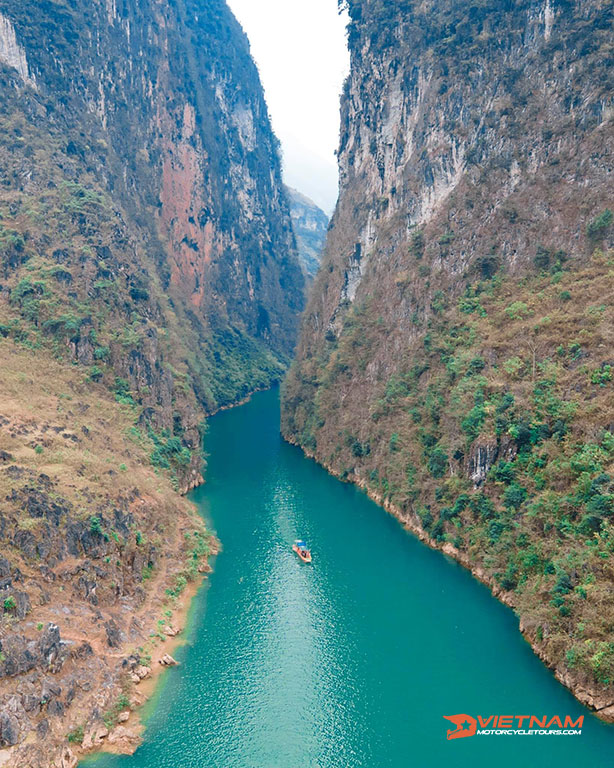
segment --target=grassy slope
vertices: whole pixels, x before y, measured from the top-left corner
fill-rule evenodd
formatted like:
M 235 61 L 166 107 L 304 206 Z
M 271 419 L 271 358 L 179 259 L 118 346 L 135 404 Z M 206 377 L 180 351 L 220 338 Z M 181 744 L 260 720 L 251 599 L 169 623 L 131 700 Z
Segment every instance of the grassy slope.
M 13 580 L 3 593 L 0 644 L 17 635 L 35 642 L 48 622 L 59 625 L 62 639 L 69 641 L 74 648 L 91 646 L 96 657 L 82 656 L 78 668 L 82 685 L 65 706 L 66 718 L 50 717 L 45 708 L 34 714 L 31 727 L 44 720 L 50 726 L 42 754 L 35 742 L 15 759 L 23 766 L 50 759 L 69 731 L 76 730 L 78 742 L 89 729 L 100 727 L 101 711 L 108 726 L 116 722 L 117 701 L 124 710 L 134 698 L 133 687 L 120 662 L 133 652 L 146 664 L 163 646 L 163 627 L 176 624 L 175 613 L 183 610 L 181 595 L 189 581 L 195 581 L 211 546 L 210 537 L 192 505 L 176 493 L 168 473 L 152 466 L 156 446 L 136 424 L 137 409 L 133 404 L 119 403 L 103 384 L 92 383 L 81 366 L 67 366 L 43 350 L 30 351 L 6 339 L 0 341 L 0 392 L 0 495 L 4 500 L 2 522 L 2 556 L 9 562 Z M 14 693 L 14 677 L 5 675 L 5 664 L 14 661 L 6 645 L 0 657 L 0 697 Z M 75 665 L 67 664 L 52 677 L 61 690 L 69 691 Z M 12 603 L 17 591 L 28 595 L 29 607 L 24 621 L 19 621 Z M 109 644 L 106 627 L 108 620 L 115 622 L 122 637 L 117 647 Z M 77 545 L 79 552 L 71 552 L 71 541 Z

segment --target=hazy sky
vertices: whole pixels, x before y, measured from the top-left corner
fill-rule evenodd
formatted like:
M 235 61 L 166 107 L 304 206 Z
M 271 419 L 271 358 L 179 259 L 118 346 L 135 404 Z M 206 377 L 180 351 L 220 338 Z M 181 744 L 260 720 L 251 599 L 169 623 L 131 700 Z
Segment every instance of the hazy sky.
M 259 68 L 275 132 L 282 143 L 285 181 L 310 197 L 328 213 L 332 213 L 337 195 L 337 168 L 334 153 L 338 147 L 339 129 L 339 98 L 344 80 L 349 70 L 349 56 L 346 44 L 345 27 L 347 19 L 338 15 L 337 0 L 227 0 L 249 38 L 253 56 Z

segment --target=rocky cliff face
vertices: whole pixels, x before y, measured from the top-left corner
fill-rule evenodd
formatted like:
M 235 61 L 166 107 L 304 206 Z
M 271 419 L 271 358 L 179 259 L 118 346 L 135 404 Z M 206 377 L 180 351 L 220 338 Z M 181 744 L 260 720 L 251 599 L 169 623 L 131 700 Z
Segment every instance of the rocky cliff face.
M 0 417 L 0 615 L 0 749 L 2 765 L 36 766 L 73 764 L 73 756 L 58 753 L 70 731 L 73 752 L 83 740 L 89 747 L 137 701 L 135 670 L 152 663 L 188 581 L 196 579 L 212 546 L 199 518 L 178 494 L 200 482 L 202 425 L 205 415 L 279 379 L 292 352 L 304 288 L 278 156 L 255 66 L 245 36 L 224 2 L 217 0 L 143 0 L 41 3 L 0 0 Z
M 324 247 L 329 221 L 328 216 L 310 199 L 296 190 L 287 187 L 291 210 L 291 217 L 296 238 L 300 261 L 309 280 L 313 279 L 318 272 L 322 252 Z
M 11 209 L 3 218 L 3 229 L 15 228 L 32 250 L 60 265 L 90 270 L 88 290 L 112 293 L 120 282 L 130 284 L 125 316 L 134 311 L 148 321 L 165 310 L 155 305 L 156 291 L 169 298 L 186 343 L 176 358 L 184 358 L 202 404 L 210 411 L 245 394 L 253 386 L 275 377 L 293 348 L 297 314 L 302 308 L 303 286 L 295 252 L 287 199 L 281 182 L 277 143 L 272 133 L 260 84 L 243 32 L 223 2 L 182 0 L 173 6 L 153 0 L 145 3 L 77 3 L 72 5 L 0 2 L 0 60 L 3 64 L 5 138 L 2 167 L 6 187 L 12 189 Z M 42 243 L 27 205 L 33 200 L 46 205 L 47 241 Z M 62 215 L 78 230 L 82 252 L 75 258 L 73 236 L 70 249 Z M 106 242 L 94 242 L 105 214 L 109 231 Z M 73 278 L 71 290 L 79 292 L 84 282 Z M 101 267 L 102 259 L 118 261 Z M 114 285 L 99 288 L 101 279 Z
M 349 1 L 352 68 L 343 97 L 340 153 L 341 195 L 302 328 L 297 360 L 285 384 L 283 432 L 341 477 L 358 482 L 435 546 L 444 547 L 477 573 L 520 614 L 522 629 L 544 659 L 583 701 L 609 715 L 614 696 L 613 614 L 607 606 L 613 574 L 610 563 L 613 466 L 611 389 L 612 255 L 614 235 L 612 206 L 613 61 L 610 45 L 614 15 L 612 5 L 591 0 L 503 3 Z

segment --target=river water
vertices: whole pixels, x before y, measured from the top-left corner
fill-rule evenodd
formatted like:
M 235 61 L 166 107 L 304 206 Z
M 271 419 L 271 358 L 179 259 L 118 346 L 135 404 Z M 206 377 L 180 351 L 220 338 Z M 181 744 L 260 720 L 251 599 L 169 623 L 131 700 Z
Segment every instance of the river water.
M 603 724 L 580 705 L 543 666 L 519 634 L 516 617 L 466 571 L 442 554 L 429 550 L 353 486 L 343 484 L 280 439 L 278 392 L 256 394 L 250 403 L 212 418 L 205 445 L 210 455 L 206 484 L 191 496 L 224 545 L 210 578 L 195 600 L 188 632 L 189 643 L 176 653 L 182 665 L 166 672 L 153 700 L 147 705 L 145 743 L 132 757 L 100 756 L 86 763 L 97 768 L 489 768 L 606 768 L 614 765 L 614 727 Z M 455 727 L 442 716 L 460 713 L 475 715 L 585 715 L 582 736 L 478 736 L 447 741 L 446 730 Z M 304 536 L 313 549 L 314 565 L 302 565 L 290 549 L 294 539 Z

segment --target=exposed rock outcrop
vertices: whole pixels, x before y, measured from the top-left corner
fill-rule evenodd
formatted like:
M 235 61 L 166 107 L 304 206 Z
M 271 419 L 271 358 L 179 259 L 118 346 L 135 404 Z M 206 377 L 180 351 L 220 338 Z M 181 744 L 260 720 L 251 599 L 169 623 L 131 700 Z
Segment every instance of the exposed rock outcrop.
M 9 67 L 15 69 L 23 80 L 25 84 L 35 85 L 34 79 L 30 77 L 29 68 L 25 51 L 18 43 L 14 26 L 9 19 L 0 13 L 0 61 Z

